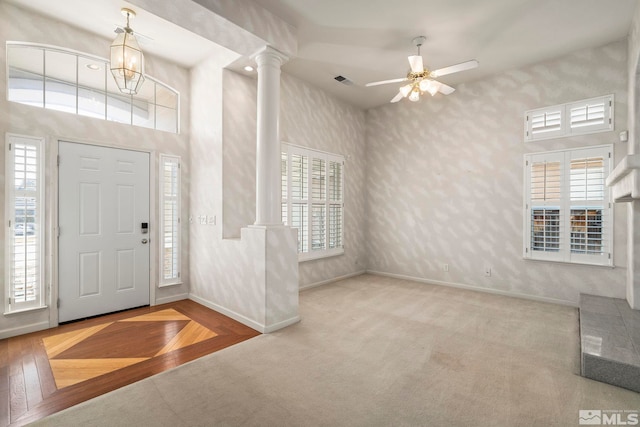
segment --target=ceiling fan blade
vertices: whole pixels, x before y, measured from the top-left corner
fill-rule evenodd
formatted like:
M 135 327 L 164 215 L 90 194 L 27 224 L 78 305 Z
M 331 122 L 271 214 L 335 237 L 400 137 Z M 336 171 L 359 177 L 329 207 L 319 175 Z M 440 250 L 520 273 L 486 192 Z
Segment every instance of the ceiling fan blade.
M 399 102 L 402 98 L 403 100 L 403 94 L 401 92 L 397 92 L 399 93 L 389 102 L 394 103 Z
M 452 87 L 440 82 L 438 82 L 440 85 L 438 91 L 443 94 L 446 95 L 453 93 L 455 90 L 456 89 Z
M 416 73 L 420 73 L 424 71 L 423 59 L 422 56 L 417 55 L 413 55 L 408 57 L 408 58 L 412 72 Z
M 365 84 L 366 87 L 370 87 L 375 86 L 402 82 L 407 80 L 407 78 L 397 78 L 399 79 L 394 79 L 381 81 L 373 82 Z
M 451 74 L 467 70 L 477 68 L 479 64 L 477 60 L 471 60 L 465 62 L 435 70 L 431 72 L 431 76 L 435 78 L 450 74 Z

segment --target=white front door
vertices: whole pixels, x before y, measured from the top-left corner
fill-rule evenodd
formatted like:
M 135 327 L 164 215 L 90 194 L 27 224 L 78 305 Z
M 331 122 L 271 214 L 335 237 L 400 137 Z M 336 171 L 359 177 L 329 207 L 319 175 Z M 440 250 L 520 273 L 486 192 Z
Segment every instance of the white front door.
M 59 147 L 60 162 L 59 171 L 59 322 L 63 322 L 149 304 L 149 234 L 143 234 L 142 223 L 149 224 L 149 154 L 140 152 L 60 141 Z

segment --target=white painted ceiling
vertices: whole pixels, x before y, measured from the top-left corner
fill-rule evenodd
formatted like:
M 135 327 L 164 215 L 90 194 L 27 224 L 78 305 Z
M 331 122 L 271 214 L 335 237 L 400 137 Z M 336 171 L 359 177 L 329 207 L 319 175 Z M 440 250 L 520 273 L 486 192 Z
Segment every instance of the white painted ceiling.
M 396 94 L 399 84 L 367 88 L 363 84 L 372 81 L 404 77 L 408 69 L 407 56 L 417 52 L 410 40 L 419 35 L 428 37 L 421 50 L 426 67 L 435 69 L 473 59 L 481 62 L 478 69 L 443 77 L 442 81 L 453 86 L 510 69 L 555 58 L 583 48 L 599 46 L 625 38 L 638 0 L 335 0 L 254 0 L 298 29 L 299 49 L 297 56 L 284 65 L 283 70 L 363 109 L 385 104 Z M 150 14 L 137 10 L 139 16 L 131 23 L 134 30 L 151 37 L 154 41 L 142 45 L 144 50 L 189 67 L 215 52 L 215 44 Z M 119 8 L 127 5 L 124 1 L 104 0 L 6 0 L 112 39 L 114 26 L 124 24 Z M 356 84 L 349 87 L 332 79 L 338 75 L 346 76 Z M 433 98 L 429 97 L 420 102 L 436 102 L 440 94 Z

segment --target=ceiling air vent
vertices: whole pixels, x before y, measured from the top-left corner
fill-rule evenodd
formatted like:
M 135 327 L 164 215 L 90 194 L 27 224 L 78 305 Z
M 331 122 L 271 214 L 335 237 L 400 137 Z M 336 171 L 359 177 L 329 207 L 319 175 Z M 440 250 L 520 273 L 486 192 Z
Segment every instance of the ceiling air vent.
M 354 84 L 354 82 L 345 76 L 339 75 L 333 78 L 335 79 L 335 80 L 341 83 L 349 86 Z

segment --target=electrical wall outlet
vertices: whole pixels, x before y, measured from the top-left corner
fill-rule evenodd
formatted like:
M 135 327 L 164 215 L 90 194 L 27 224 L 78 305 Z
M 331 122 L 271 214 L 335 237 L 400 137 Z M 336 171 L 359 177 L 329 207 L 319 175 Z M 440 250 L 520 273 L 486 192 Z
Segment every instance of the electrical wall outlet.
M 485 266 L 484 273 L 485 271 L 485 277 L 491 277 L 491 267 L 489 266 Z

